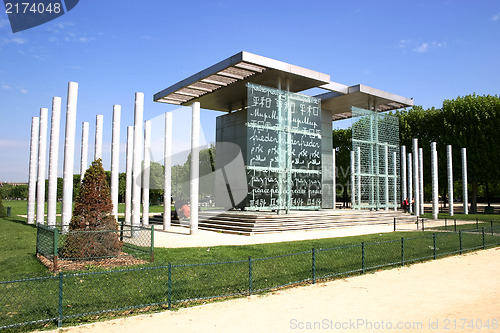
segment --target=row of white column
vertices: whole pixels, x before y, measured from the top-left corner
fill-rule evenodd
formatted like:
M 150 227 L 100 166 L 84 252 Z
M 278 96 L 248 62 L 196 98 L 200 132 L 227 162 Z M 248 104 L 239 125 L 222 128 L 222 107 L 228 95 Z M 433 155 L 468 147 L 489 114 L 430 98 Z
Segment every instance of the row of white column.
M 401 187 L 403 200 L 408 199 L 410 203 L 409 207 L 409 211 L 414 213 L 417 217 L 424 213 L 423 178 L 423 149 L 418 147 L 418 139 L 413 139 L 412 144 L 413 153 L 406 153 L 406 146 L 401 146 Z M 431 142 L 431 169 L 432 191 L 432 211 L 433 219 L 437 219 L 439 208 L 438 183 L 438 163 L 436 142 Z M 447 156 L 447 170 L 448 190 L 449 212 L 450 217 L 454 215 L 453 194 L 453 179 L 452 156 L 452 146 L 448 144 L 446 148 Z M 461 148 L 462 166 L 463 200 L 464 214 L 468 214 L 467 163 L 466 148 Z M 410 204 L 414 197 L 414 205 Z
M 125 223 L 130 223 L 134 226 L 149 226 L 149 200 L 151 149 L 151 121 L 144 122 L 144 137 L 143 128 L 144 93 L 135 93 L 134 126 L 127 127 L 125 210 Z M 40 117 L 32 117 L 31 132 L 29 174 L 29 187 L 27 220 L 28 224 L 45 223 L 45 182 L 48 108 L 40 108 Z M 78 82 L 69 82 L 68 89 L 64 157 L 62 215 L 63 230 L 68 228 L 72 214 L 73 179 Z M 61 97 L 53 97 L 50 142 L 47 223 L 53 227 L 56 223 L 57 177 Z M 192 107 L 191 170 L 190 184 L 191 214 L 191 234 L 196 234 L 198 229 L 198 191 L 199 157 L 200 103 L 195 102 Z M 119 160 L 121 105 L 113 105 L 111 164 L 111 195 L 113 206 L 113 215 L 117 217 L 118 209 Z M 170 211 L 171 207 L 171 165 L 172 143 L 172 113 L 165 113 L 165 132 L 164 159 L 165 163 L 164 184 L 164 216 L 163 227 L 166 231 L 171 225 Z M 89 131 L 89 122 L 82 122 L 82 133 L 80 175 L 82 181 L 87 167 Z M 96 125 L 94 159 L 102 158 L 103 115 L 96 115 Z M 141 161 L 144 147 L 144 169 Z M 141 219 L 141 189 L 142 193 L 142 222 Z

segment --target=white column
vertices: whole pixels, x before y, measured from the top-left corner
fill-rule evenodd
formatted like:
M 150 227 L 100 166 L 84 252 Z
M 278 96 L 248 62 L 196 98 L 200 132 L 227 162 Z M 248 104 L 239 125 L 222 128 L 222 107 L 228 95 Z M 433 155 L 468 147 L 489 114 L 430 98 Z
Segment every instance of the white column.
M 61 97 L 53 97 L 52 104 L 51 130 L 50 139 L 49 166 L 48 196 L 47 213 L 47 222 L 49 226 L 56 226 L 57 185 L 58 156 L 59 146 L 60 120 L 61 106 Z
M 35 222 L 36 191 L 37 165 L 38 163 L 39 122 L 39 117 L 32 117 L 31 131 L 30 154 L 29 171 L 28 194 L 27 221 L 28 224 L 34 224 Z
M 351 208 L 354 209 L 355 205 L 355 160 L 355 155 L 354 151 L 351 151 L 350 154 L 350 159 L 351 179 Z
M 399 205 L 398 201 L 397 190 L 397 153 L 395 150 L 393 153 L 393 197 L 394 207 L 394 211 L 397 211 Z
M 165 115 L 165 123 L 164 146 L 164 199 L 163 230 L 168 230 L 171 226 L 171 166 L 172 144 L 172 113 L 168 111 Z
M 63 230 L 67 230 L 72 216 L 73 179 L 74 167 L 75 136 L 77 105 L 78 83 L 74 82 L 69 82 L 68 87 L 67 107 L 66 118 L 65 141 L 64 159 L 63 178 L 63 191 L 62 214 L 62 220 Z
M 406 146 L 402 145 L 404 146 L 401 146 L 401 187 L 402 191 L 401 196 L 401 201 L 402 201 L 408 198 L 407 193 L 407 182 L 406 157 Z
M 43 224 L 45 219 L 44 212 L 45 214 L 45 179 L 46 167 L 47 133 L 48 108 L 40 108 L 40 122 L 39 137 L 38 166 L 37 189 L 37 199 L 36 222 L 38 224 Z
M 144 136 L 144 159 L 143 174 L 143 201 L 142 226 L 149 226 L 149 198 L 150 182 L 151 152 L 151 120 L 145 121 Z
M 384 191 L 385 189 L 384 200 L 385 210 L 389 210 L 389 165 L 388 167 L 389 162 L 388 151 L 388 147 L 386 143 L 384 146 Z
M 134 130 L 133 126 L 127 126 L 127 136 L 126 159 L 126 178 L 125 201 L 125 218 L 124 220 L 126 224 L 130 224 L 131 220 L 131 209 L 132 187 L 132 183 L 133 175 L 132 177 L 133 157 L 133 140 Z
M 132 172 L 133 177 L 132 182 L 132 209 L 131 224 L 134 226 L 140 226 L 141 188 L 142 183 L 141 170 L 143 140 L 143 118 L 144 96 L 142 92 L 135 93 L 134 125 L 134 136 L 133 159 L 133 168 Z
M 333 209 L 336 209 L 336 175 L 337 177 L 336 168 L 336 149 L 334 148 L 332 152 L 333 164 L 333 185 L 332 183 L 333 189 L 332 191 L 333 195 Z
M 432 178 L 432 213 L 433 219 L 438 219 L 439 206 L 438 185 L 438 162 L 437 153 L 436 142 L 431 142 L 431 162 L 432 170 L 431 168 Z
M 462 148 L 461 150 L 462 160 L 462 168 L 463 198 L 463 204 L 464 214 L 468 215 L 468 190 L 467 169 L 467 163 L 466 148 Z
M 112 213 L 118 222 L 118 207 L 119 173 L 119 166 L 120 144 L 120 132 L 121 110 L 121 105 L 113 105 L 112 133 L 111 165 L 111 189 L 110 189 L 113 208 Z
M 356 155 L 357 175 L 357 190 L 356 197 L 357 201 L 358 209 L 361 209 L 361 151 L 359 146 L 358 145 Z
M 190 233 L 193 235 L 198 233 L 198 204 L 199 182 L 199 142 L 200 120 L 200 103 L 195 101 L 192 105 L 192 119 L 191 142 L 191 152 L 190 175 L 190 226 Z
M 408 194 L 409 208 L 409 212 L 412 213 L 413 211 L 413 206 L 412 202 L 413 198 L 413 187 L 412 180 L 413 182 L 412 167 L 412 154 L 408 152 L 407 157 L 407 162 L 408 178 L 407 176 L 408 184 Z
M 419 157 L 418 144 L 418 139 L 414 138 L 413 141 L 413 172 L 414 197 L 415 203 L 414 208 L 415 212 L 415 216 L 420 216 L 420 204 L 419 183 L 419 160 L 418 155 Z
M 96 118 L 95 139 L 95 143 L 94 160 L 101 159 L 102 159 L 102 150 L 103 130 L 103 115 L 97 115 Z
M 82 125 L 82 134 L 81 151 L 80 172 L 80 180 L 83 181 L 84 176 L 88 166 L 88 152 L 89 130 L 89 123 L 87 122 L 83 122 Z
M 454 202 L 453 193 L 453 179 L 452 158 L 452 147 L 451 145 L 447 145 L 446 150 L 447 148 L 447 165 L 448 187 L 448 193 L 449 211 L 449 215 L 452 216 L 454 215 L 453 206 L 453 200 Z
M 420 207 L 419 211 L 421 215 L 424 214 L 424 193 L 423 174 L 423 148 L 419 148 L 419 187 L 420 203 Z

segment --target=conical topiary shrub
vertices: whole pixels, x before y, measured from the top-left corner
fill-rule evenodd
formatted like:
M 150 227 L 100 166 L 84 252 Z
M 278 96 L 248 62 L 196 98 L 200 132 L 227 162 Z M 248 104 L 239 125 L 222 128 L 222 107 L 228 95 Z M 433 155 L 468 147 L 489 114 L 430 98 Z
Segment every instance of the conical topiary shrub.
M 110 193 L 101 159 L 94 161 L 85 174 L 75 205 L 71 221 L 69 226 L 70 232 L 66 240 L 63 252 L 63 256 L 67 258 L 90 258 L 115 256 L 121 252 L 122 245 L 117 232 L 112 232 L 118 230 L 118 226 L 115 218 L 112 214 L 112 203 Z

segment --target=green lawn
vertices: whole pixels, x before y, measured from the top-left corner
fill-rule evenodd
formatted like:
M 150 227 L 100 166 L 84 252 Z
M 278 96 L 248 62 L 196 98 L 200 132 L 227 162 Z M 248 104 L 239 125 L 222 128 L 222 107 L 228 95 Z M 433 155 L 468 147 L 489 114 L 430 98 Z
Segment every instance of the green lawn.
M 60 289 L 63 295 L 61 311 L 66 325 L 94 321 L 114 315 L 124 315 L 134 312 L 164 309 L 169 300 L 175 308 L 198 303 L 204 300 L 214 300 L 224 296 L 235 296 L 248 293 L 250 289 L 254 292 L 305 282 L 310 283 L 313 277 L 318 279 L 352 275 L 448 255 L 470 249 L 497 246 L 500 242 L 497 230 L 494 235 L 478 233 L 462 233 L 461 240 L 458 233 L 435 233 L 434 238 L 432 232 L 398 232 L 339 238 L 241 246 L 222 246 L 197 248 L 155 249 L 155 262 L 134 268 L 109 271 L 97 268 L 79 273 L 64 272 L 60 286 L 59 276 L 46 271 L 34 256 L 36 229 L 11 219 L 0 219 L 1 236 L 0 243 L 0 281 L 4 281 L 35 276 L 40 278 L 0 284 L 0 309 L 0 326 L 43 319 L 47 320 L 47 328 L 54 328 L 54 320 L 58 315 L 58 297 Z M 43 328 L 42 323 L 19 327 L 21 331 Z M 168 263 L 172 263 L 169 277 Z
M 500 214 L 467 214 L 469 215 L 461 214 L 454 214 L 454 216 L 449 216 L 449 214 L 445 213 L 439 213 L 438 215 L 438 219 L 445 219 L 451 220 L 451 223 L 453 223 L 453 219 L 462 220 L 467 220 L 476 221 L 476 220 L 489 222 L 490 221 L 496 221 L 500 222 Z M 432 213 L 426 213 L 421 216 L 424 218 L 432 219 Z

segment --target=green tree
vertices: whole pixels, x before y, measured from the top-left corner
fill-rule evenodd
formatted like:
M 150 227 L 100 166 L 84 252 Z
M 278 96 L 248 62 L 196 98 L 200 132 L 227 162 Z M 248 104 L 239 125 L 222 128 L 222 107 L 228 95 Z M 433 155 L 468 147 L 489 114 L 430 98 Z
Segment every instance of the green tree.
M 71 221 L 69 227 L 71 231 L 92 231 L 117 230 L 118 226 L 115 218 L 112 214 L 112 203 L 110 193 L 101 159 L 94 161 L 86 172 L 76 201 Z M 72 233 L 68 236 L 64 250 L 66 256 L 77 258 L 90 257 L 97 257 L 113 255 L 119 253 L 121 249 L 121 244 L 117 233 L 99 233 L 92 232 L 88 233 Z
M 348 191 L 350 188 L 350 152 L 352 148 L 352 129 L 337 129 L 332 132 L 333 147 L 336 151 L 336 179 L 337 177 L 336 196 L 342 197 L 343 205 L 347 207 L 348 201 Z

